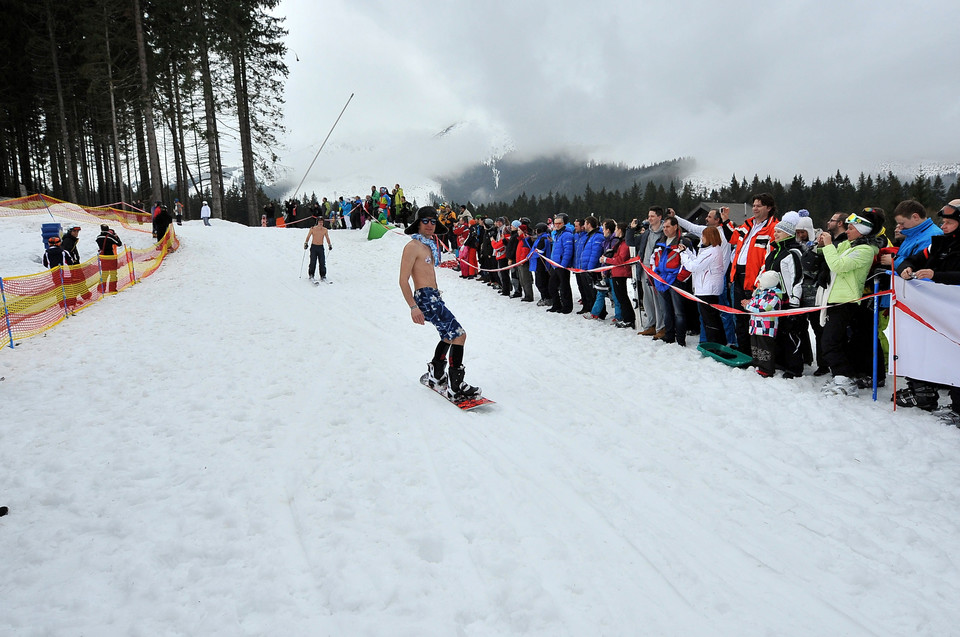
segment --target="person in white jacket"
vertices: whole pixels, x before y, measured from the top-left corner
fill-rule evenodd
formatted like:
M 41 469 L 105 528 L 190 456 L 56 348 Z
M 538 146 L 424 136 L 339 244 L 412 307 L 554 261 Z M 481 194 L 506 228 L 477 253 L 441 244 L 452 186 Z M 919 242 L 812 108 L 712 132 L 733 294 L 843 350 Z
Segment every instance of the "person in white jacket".
M 706 304 L 718 304 L 724 288 L 726 271 L 724 253 L 725 248 L 722 244 L 720 232 L 714 227 L 707 227 L 702 230 L 700 248 L 694 253 L 681 244 L 681 264 L 692 274 L 693 292 L 703 303 L 697 304 L 704 328 L 707 342 L 728 344 L 724 331 L 720 311 Z
M 210 226 L 211 209 L 207 201 L 203 201 L 200 214 L 203 222 L 205 226 Z

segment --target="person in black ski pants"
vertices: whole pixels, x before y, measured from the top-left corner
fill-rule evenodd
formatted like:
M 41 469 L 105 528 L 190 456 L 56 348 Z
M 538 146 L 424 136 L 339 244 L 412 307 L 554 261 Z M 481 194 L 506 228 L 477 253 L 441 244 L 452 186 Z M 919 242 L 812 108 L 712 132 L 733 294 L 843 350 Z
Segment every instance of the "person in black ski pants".
M 315 224 L 308 232 L 304 245 L 304 249 L 310 249 L 310 260 L 308 268 L 308 277 L 313 282 L 318 263 L 319 265 L 320 281 L 326 281 L 326 272 L 324 245 L 324 240 L 332 252 L 332 244 L 330 240 L 329 233 L 321 219 L 315 219 Z

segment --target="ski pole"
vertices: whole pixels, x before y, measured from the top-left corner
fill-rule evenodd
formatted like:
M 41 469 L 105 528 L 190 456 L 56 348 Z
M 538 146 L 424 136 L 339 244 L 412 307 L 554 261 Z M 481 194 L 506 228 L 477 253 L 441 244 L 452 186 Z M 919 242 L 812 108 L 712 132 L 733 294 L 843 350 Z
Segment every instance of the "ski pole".
M 303 265 L 307 251 L 305 250 L 304 249 L 303 254 L 301 259 L 301 263 L 299 271 L 298 278 L 302 278 L 302 273 Z

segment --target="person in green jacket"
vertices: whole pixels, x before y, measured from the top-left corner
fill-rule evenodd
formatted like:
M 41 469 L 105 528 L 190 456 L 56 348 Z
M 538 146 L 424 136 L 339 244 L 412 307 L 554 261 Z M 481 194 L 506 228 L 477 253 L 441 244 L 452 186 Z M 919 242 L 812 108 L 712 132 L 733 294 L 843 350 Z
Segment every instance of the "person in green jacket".
M 847 217 L 847 240 L 834 246 L 830 233 L 822 232 L 818 238 L 819 249 L 830 272 L 830 283 L 820 298 L 825 298 L 827 306 L 822 315 L 822 353 L 833 377 L 823 388 L 824 393 L 842 395 L 856 395 L 858 391 L 855 375 L 857 371 L 856 359 L 871 349 L 872 321 L 856 299 L 861 298 L 865 283 L 879 250 L 872 238 L 883 227 L 883 212 L 878 208 L 868 208 Z

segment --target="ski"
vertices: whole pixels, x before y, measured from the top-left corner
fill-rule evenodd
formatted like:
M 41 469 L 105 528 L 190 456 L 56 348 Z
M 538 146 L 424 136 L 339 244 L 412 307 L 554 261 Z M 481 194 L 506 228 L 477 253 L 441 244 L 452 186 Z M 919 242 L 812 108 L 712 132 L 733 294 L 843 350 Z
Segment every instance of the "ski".
M 489 399 L 481 396 L 474 398 L 467 398 L 459 400 L 454 400 L 447 397 L 444 386 L 431 386 L 425 373 L 420 380 L 421 384 L 441 396 L 448 402 L 456 406 L 462 411 L 469 411 L 488 404 L 495 404 L 495 401 Z

